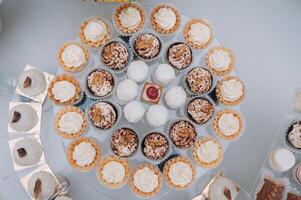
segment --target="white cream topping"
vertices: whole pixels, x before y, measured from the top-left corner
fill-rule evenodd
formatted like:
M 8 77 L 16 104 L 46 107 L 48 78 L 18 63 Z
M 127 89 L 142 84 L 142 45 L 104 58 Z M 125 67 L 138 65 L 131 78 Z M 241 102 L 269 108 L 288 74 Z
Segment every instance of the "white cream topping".
M 76 88 L 73 84 L 68 81 L 66 81 L 62 80 L 64 81 L 59 81 L 54 83 L 52 90 L 52 92 L 54 96 L 55 99 L 60 101 L 61 102 L 65 102 L 70 100 L 75 96 L 76 92 Z
M 222 85 L 221 91 L 224 98 L 229 101 L 235 101 L 239 99 L 243 94 L 243 86 L 241 82 L 235 79 L 231 79 L 223 82 Z
M 138 170 L 137 170 L 135 174 L 134 175 L 134 182 L 133 182 L 136 188 L 143 192 L 147 192 L 146 193 L 154 191 L 158 186 L 159 184 L 159 178 L 157 174 L 148 168 L 146 167 L 143 168 Z
M 193 172 L 191 168 L 187 163 L 181 162 L 177 162 L 173 164 L 172 164 L 169 170 L 168 175 L 170 177 L 171 181 L 174 185 L 183 186 L 187 185 L 188 184 L 192 181 L 193 177 Z
M 214 161 L 219 159 L 219 145 L 215 142 L 211 140 L 210 140 L 199 146 L 197 153 L 199 159 L 204 162 L 206 163 L 210 163 Z
M 68 46 L 63 50 L 63 52 L 61 56 L 65 66 L 70 68 L 73 67 L 79 67 L 84 64 L 86 60 L 84 51 L 83 50 L 80 46 L 73 44 L 72 44 Z
M 226 113 L 228 114 L 223 114 L 219 119 L 218 123 L 218 127 L 223 133 L 223 134 L 227 136 L 232 135 L 238 132 L 240 127 L 240 122 L 238 118 L 231 113 Z
M 160 8 L 156 14 L 155 15 L 156 22 L 160 25 L 159 26 L 166 30 L 172 29 L 175 26 L 176 22 L 176 15 L 172 9 L 164 7 L 165 8 Z
M 211 36 L 211 32 L 209 27 L 201 23 L 194 23 L 196 24 L 192 24 L 188 33 L 188 34 L 192 40 L 200 44 L 204 44 L 208 42 Z
M 119 183 L 123 181 L 125 176 L 125 168 L 121 163 L 114 161 L 110 161 L 112 162 L 107 163 L 103 168 L 101 173 L 104 180 L 110 183 Z
M 103 39 L 107 33 L 107 29 L 105 23 L 103 21 L 96 19 L 92 20 L 90 20 L 87 24 L 83 31 L 84 31 L 84 33 L 86 40 L 94 42 L 97 42 Z
M 75 147 L 73 152 L 72 157 L 76 162 L 76 164 L 82 167 L 89 165 L 94 161 L 96 155 L 96 151 L 95 149 L 90 143 L 86 142 L 82 142 L 76 146 Z
M 129 7 L 121 11 L 121 12 L 118 17 L 119 17 L 120 22 L 122 26 L 126 28 L 130 28 L 132 29 L 136 28 L 140 25 L 141 21 L 141 18 L 140 11 L 133 7 Z
M 68 134 L 72 134 L 77 133 L 82 129 L 83 122 L 83 118 L 80 113 L 74 112 L 68 112 L 64 114 L 63 114 L 60 119 L 59 122 L 59 129 L 63 132 Z
M 215 50 L 209 57 L 209 61 L 214 68 L 221 70 L 226 70 L 230 65 L 232 61 L 230 55 L 227 51 L 221 50 Z

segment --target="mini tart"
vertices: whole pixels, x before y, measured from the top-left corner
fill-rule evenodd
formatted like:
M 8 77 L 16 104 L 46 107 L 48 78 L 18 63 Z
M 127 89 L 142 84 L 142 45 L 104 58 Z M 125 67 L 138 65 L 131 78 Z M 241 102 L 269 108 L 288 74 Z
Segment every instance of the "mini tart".
M 225 47 L 219 46 L 218 46 L 210 49 L 206 55 L 205 60 L 206 63 L 210 71 L 215 75 L 219 76 L 223 76 L 227 75 L 232 72 L 233 68 L 234 70 L 235 61 L 235 57 L 231 50 Z M 214 58 L 219 60 L 215 61 L 221 64 L 222 61 L 227 62 L 221 66 L 216 66 L 216 64 L 212 62 L 212 56 L 216 56 L 214 55 L 218 52 L 222 53 L 223 51 L 224 55 L 219 55 L 225 57 L 218 57 Z M 225 59 L 227 60 L 222 60 Z
M 188 44 L 193 48 L 198 49 L 207 48 L 213 40 L 213 32 L 212 28 L 208 23 L 203 20 L 199 19 L 191 19 L 191 20 L 187 22 L 184 28 L 183 33 L 185 39 Z M 210 36 L 209 40 L 205 43 L 201 44 L 195 41 L 190 37 L 189 32 L 191 30 L 191 26 L 196 23 L 200 23 L 208 27 L 210 31 Z
M 167 5 L 158 5 L 152 10 L 151 17 L 151 24 L 155 31 L 162 34 L 169 34 L 174 32 L 177 31 L 180 26 L 181 20 L 180 12 L 174 7 Z M 176 17 L 176 20 L 174 26 L 171 28 L 167 29 L 163 27 L 157 22 L 156 15 L 163 7 L 164 10 L 164 8 L 172 10 Z
M 189 159 L 182 156 L 178 156 L 169 160 L 168 160 L 164 166 L 163 171 L 163 175 L 166 182 L 168 186 L 176 190 L 181 190 L 186 188 L 191 185 L 191 184 L 195 178 L 195 173 L 196 175 L 195 169 L 192 162 Z M 191 174 L 187 174 L 188 172 L 184 169 L 178 170 L 180 169 L 173 169 L 175 170 L 174 173 L 179 174 L 177 175 L 182 176 L 181 178 L 183 178 L 184 175 L 189 176 L 191 176 L 191 180 L 188 182 L 184 184 L 175 183 L 170 176 L 170 171 L 174 164 L 178 164 L 176 163 L 181 163 L 183 168 L 189 166 L 191 170 Z M 179 178 L 180 178 L 180 177 L 176 177 Z
M 224 109 L 224 110 L 219 111 L 214 118 L 213 123 L 213 128 L 216 134 L 223 139 L 227 141 L 232 141 L 240 137 L 244 124 L 242 118 L 239 113 L 233 110 L 228 109 Z M 222 117 L 226 115 L 232 115 L 231 117 L 237 118 L 236 119 L 238 123 L 239 123 L 236 131 L 228 133 L 228 134 L 222 131 L 220 126 L 219 123 Z M 233 124 L 228 124 L 226 128 L 232 129 Z
M 67 158 L 71 167 L 77 170 L 84 172 L 90 171 L 96 167 L 100 159 L 101 154 L 101 150 L 99 145 L 93 139 L 87 138 L 80 138 L 73 141 L 70 144 L 67 151 Z M 83 142 L 85 142 L 90 144 L 95 150 L 96 154 L 94 159 L 93 162 L 88 165 L 84 166 L 81 166 L 76 163 L 76 160 L 73 159 L 73 153 L 76 146 L 82 143 Z
M 88 62 L 89 57 L 89 53 L 87 49 L 82 45 L 76 42 L 65 42 L 62 47 L 58 50 L 57 57 L 59 63 L 63 70 L 69 72 L 75 72 L 82 71 L 84 67 L 85 67 Z M 64 51 L 67 47 L 72 46 L 70 45 L 75 45 L 79 47 L 80 47 L 84 54 L 84 61 L 81 65 L 77 66 L 66 66 L 66 65 L 62 57 L 62 55 Z
M 143 27 L 145 23 L 145 13 L 142 7 L 135 3 L 124 3 L 115 10 L 114 17 L 114 21 L 115 25 L 121 32 L 125 34 L 129 34 L 129 35 L 137 32 L 141 30 Z M 119 18 L 119 16 L 124 9 L 126 9 L 130 8 L 130 7 L 135 9 L 139 11 L 140 13 L 141 20 L 139 25 L 137 27 L 133 28 L 124 27 L 121 22 Z
M 244 84 L 239 78 L 231 76 L 228 76 L 217 83 L 216 90 L 216 95 L 219 102 L 225 105 L 232 106 L 233 106 L 237 105 L 241 103 L 245 96 L 245 88 Z M 242 88 L 240 89 L 242 90 L 238 97 L 233 100 L 229 100 L 223 93 L 222 88 L 224 83 L 228 81 L 232 81 L 232 80 L 240 83 Z M 232 92 L 236 92 L 238 91 L 233 91 L 233 87 L 232 89 L 231 87 L 230 91 L 228 87 L 228 92 L 234 93 Z M 238 89 L 236 88 L 234 88 L 234 89 Z M 231 95 L 233 95 L 232 93 Z
M 219 165 L 221 162 L 223 158 L 223 154 L 222 145 L 211 137 L 209 136 L 205 136 L 201 138 L 196 142 L 196 143 L 193 149 L 193 150 L 192 154 L 194 159 L 201 167 L 206 169 L 211 168 L 213 168 Z M 199 158 L 198 152 L 200 147 L 208 141 L 212 141 L 218 145 L 219 152 L 218 153 L 218 157 L 217 159 L 212 161 L 213 162 L 205 162 Z
M 116 189 L 120 188 L 127 182 L 130 175 L 130 167 L 128 162 L 124 159 L 122 159 L 116 156 L 108 156 L 100 162 L 100 164 L 97 168 L 97 177 L 100 182 L 105 186 L 112 189 Z M 121 164 L 124 168 L 124 176 L 122 180 L 117 182 L 110 182 L 104 177 L 103 173 L 102 173 L 105 168 L 105 167 L 109 167 L 106 165 L 111 163 Z M 116 172 L 112 170 L 111 173 L 116 173 Z
M 77 102 L 81 97 L 81 90 L 80 83 L 75 79 L 73 75 L 61 74 L 62 75 L 57 75 L 50 83 L 48 89 L 48 98 L 52 101 L 57 105 L 64 105 L 64 106 L 73 104 Z M 71 83 L 75 88 L 75 92 L 74 96 L 70 99 L 66 101 L 61 101 L 56 98 L 55 99 L 55 94 L 53 94 L 53 91 L 52 91 L 56 83 L 61 81 L 65 81 Z
M 66 139 L 71 139 L 76 138 L 82 135 L 86 130 L 87 126 L 87 121 L 84 112 L 79 109 L 78 108 L 74 106 L 70 106 L 70 107 L 63 108 L 60 110 L 58 112 L 55 117 L 54 124 L 55 122 L 55 129 L 56 133 L 60 135 L 62 137 Z M 63 116 L 67 113 L 70 113 L 68 112 L 73 112 L 79 114 L 82 118 L 83 122 L 82 123 L 81 128 L 78 132 L 72 133 L 67 133 L 61 130 L 60 127 L 60 121 Z
M 108 41 L 112 36 L 112 30 L 109 24 L 104 20 L 100 17 L 93 17 L 86 20 L 81 24 L 79 32 L 79 36 L 81 40 L 84 44 L 86 44 L 91 47 L 96 48 L 100 47 L 102 45 Z M 84 31 L 84 30 L 90 21 L 100 21 L 105 25 L 106 31 L 105 35 L 100 38 L 99 40 L 95 41 L 89 40 L 91 39 L 86 38 Z
M 149 164 L 141 164 L 136 167 L 132 173 L 130 180 L 130 187 L 132 191 L 133 192 L 137 195 L 144 198 L 149 198 L 154 196 L 159 193 L 162 187 L 162 180 L 161 176 L 160 171 L 156 166 Z M 134 179 L 135 174 L 140 170 L 144 169 L 145 168 L 146 168 L 150 170 L 155 174 L 158 176 L 158 180 L 157 178 L 158 183 L 156 188 L 149 192 L 145 192 L 140 190 L 140 189 L 136 187 Z

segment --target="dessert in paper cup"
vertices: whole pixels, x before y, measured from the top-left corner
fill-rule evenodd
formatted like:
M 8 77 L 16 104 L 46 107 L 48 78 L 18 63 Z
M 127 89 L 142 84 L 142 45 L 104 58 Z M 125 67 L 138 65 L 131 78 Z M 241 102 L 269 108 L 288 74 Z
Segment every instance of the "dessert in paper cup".
M 128 181 L 128 179 L 130 175 L 130 167 L 128 161 L 124 159 L 114 156 L 110 155 L 112 156 L 107 156 L 103 159 L 100 162 L 99 166 L 97 167 L 96 174 L 97 178 L 102 185 L 111 189 L 117 189 L 123 187 Z
M 123 73 L 127 70 L 127 66 L 130 64 L 133 59 L 133 54 L 131 50 L 128 46 L 123 40 L 119 39 L 112 39 L 106 43 L 101 47 L 99 56 L 100 56 L 101 65 L 104 66 L 118 74 L 122 74 Z
M 110 151 L 117 156 L 121 158 L 134 158 L 138 151 L 140 141 L 139 134 L 133 127 L 129 126 L 120 126 L 113 131 L 112 134 L 110 141 Z
M 166 49 L 165 52 L 165 58 L 166 62 L 170 64 L 173 68 L 179 72 L 184 70 L 190 67 L 193 61 L 194 56 L 192 51 L 190 47 L 186 43 L 182 42 L 173 42 L 169 44 L 168 44 Z
M 90 104 L 86 110 L 86 115 L 89 123 L 95 128 L 99 130 L 107 130 L 112 128 L 118 124 L 122 115 L 122 111 L 121 107 L 108 100 L 102 100 Z
M 95 67 L 90 69 L 89 69 L 82 78 L 82 85 L 84 89 L 85 93 L 90 99 L 95 100 L 103 99 L 108 98 L 114 93 L 117 86 L 118 80 L 113 71 L 108 69 L 104 69 L 103 67 Z
M 97 16 L 95 17 L 91 17 L 85 20 L 81 25 L 79 29 L 79 36 L 82 42 L 90 47 L 94 48 L 98 48 L 112 38 L 113 30 L 109 22 L 108 22 L 104 19 L 101 17 Z
M 100 147 L 94 139 L 81 137 L 72 141 L 69 145 L 68 149 L 67 150 L 67 157 L 68 161 L 72 168 L 76 169 L 78 171 L 83 172 L 87 172 L 93 170 L 97 165 L 100 159 L 101 154 L 101 150 Z
M 138 4 L 136 3 L 124 3 L 119 6 L 115 11 L 113 15 L 113 19 L 114 25 L 120 34 L 128 36 L 140 31 L 144 26 L 145 24 L 146 18 L 144 9 Z
M 81 100 L 82 96 L 82 91 L 80 85 L 80 84 L 75 78 L 73 75 L 62 74 L 55 76 L 55 77 L 50 84 L 48 90 L 48 97 L 54 104 L 59 105 L 65 105 L 63 106 L 69 105 L 73 105 L 77 103 Z
M 176 157 L 169 160 L 168 160 L 164 166 L 163 173 L 164 178 L 168 186 L 176 190 L 181 190 L 185 189 L 191 185 L 195 178 L 195 174 L 196 174 L 194 166 L 192 162 L 188 158 L 181 156 L 176 156 Z
M 145 62 L 149 62 L 154 60 L 157 58 L 161 57 L 163 50 L 163 44 L 162 40 L 159 35 L 158 35 L 154 32 L 150 30 L 144 30 L 140 32 L 133 35 L 130 39 L 130 46 L 132 50 L 137 57 Z
M 183 150 L 191 149 L 195 143 L 196 142 L 197 134 L 195 127 L 191 121 L 186 118 L 177 118 L 169 123 L 167 133 L 168 131 L 169 138 L 174 147 L 178 149 Z
M 71 42 L 65 42 L 62 46 L 58 51 L 57 56 L 58 61 L 63 70 L 69 72 L 77 72 L 82 71 L 87 64 L 89 60 L 89 52 L 86 48 L 86 47 L 77 42 L 73 42 L 69 41 Z
M 180 26 L 181 22 L 181 16 L 179 10 L 173 6 L 166 4 L 162 4 L 153 8 L 150 18 L 152 27 L 153 27 L 155 31 L 161 34 L 165 35 L 173 33 L 177 31 Z
M 87 122 L 86 117 L 84 112 L 78 108 L 74 106 L 69 106 L 61 109 L 57 112 L 54 120 L 55 128 L 56 133 L 60 135 L 62 137 L 66 139 L 71 139 L 80 137 L 80 136 L 86 132 L 87 128 Z
M 144 137 L 141 143 L 141 151 L 143 155 L 146 159 L 149 162 L 155 165 L 157 165 L 167 159 L 171 154 L 171 143 L 168 138 L 168 137 L 161 133 L 162 132 L 158 130 L 155 130 L 148 132 Z

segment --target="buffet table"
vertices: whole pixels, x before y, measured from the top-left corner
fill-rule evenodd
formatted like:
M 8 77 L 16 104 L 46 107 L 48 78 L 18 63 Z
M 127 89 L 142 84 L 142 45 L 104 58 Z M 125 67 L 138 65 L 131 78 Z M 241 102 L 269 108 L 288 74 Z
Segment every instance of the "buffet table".
M 300 7 L 297 2 L 268 4 L 259 6 L 256 2 L 243 3 L 238 1 L 227 2 L 193 2 L 189 5 L 181 2 L 171 1 L 184 13 L 190 13 L 194 17 L 207 18 L 212 23 L 220 41 L 225 45 L 230 47 L 235 52 L 237 59 L 236 69 L 240 77 L 244 80 L 247 87 L 247 99 L 242 105 L 242 111 L 247 122 L 247 127 L 242 137 L 237 142 L 233 142 L 225 154 L 222 167 L 226 168 L 230 175 L 246 189 L 251 189 L 262 162 L 277 130 L 280 121 L 293 93 L 293 88 L 301 83 L 297 76 L 301 72 L 296 61 L 301 42 L 297 30 L 301 29 L 300 21 L 301 15 L 297 12 Z M 59 2 L 18 2 L 13 0 L 4 2 L 0 10 L 4 23 L 4 27 L 0 37 L 1 66 L 8 74 L 16 74 L 21 72 L 26 64 L 30 63 L 42 70 L 55 74 L 58 66 L 56 59 L 56 53 L 59 46 L 64 42 L 73 38 L 80 23 L 87 17 L 109 12 L 115 4 L 96 4 L 92 2 L 69 1 Z M 9 176 L 14 173 L 6 138 L 7 133 L 4 131 L 1 135 L 1 158 L 0 172 L 1 177 L 10 177 L 0 181 L 0 194 L 11 199 L 27 199 L 26 194 L 20 184 L 17 176 Z M 43 136 L 49 146 L 44 146 L 49 166 L 56 166 L 55 162 L 66 162 L 65 151 L 58 152 L 51 144 L 58 144 L 60 139 L 54 132 L 52 124 L 45 120 L 52 118 L 53 112 L 50 110 L 44 113 L 43 129 L 48 131 Z M 71 190 L 71 194 L 75 197 L 84 192 L 88 200 L 98 195 L 88 187 L 83 186 L 82 190 Z M 193 198 L 184 192 L 175 192 L 167 196 L 171 199 L 188 199 Z M 10 98 L 0 97 L 1 107 L 7 114 L 7 106 Z M 7 115 L 0 116 L 2 130 L 6 130 Z M 160 1 L 145 2 L 141 1 L 141 5 L 154 5 Z M 81 185 L 81 180 L 75 179 L 70 181 L 75 185 Z M 275 51 L 275 44 L 281 45 L 283 51 Z M 66 171 L 66 169 L 54 167 L 53 171 Z M 274 11 L 278 8 L 285 11 L 280 14 Z M 275 21 L 287 22 L 280 26 Z M 52 15 L 50 10 L 55 10 L 56 14 Z M 232 15 L 224 15 L 225 10 Z M 199 8 L 195 7 L 195 3 L 199 3 Z M 70 178 L 73 174 L 65 174 Z M 220 7 L 215 7 L 219 3 Z M 68 9 L 68 14 L 64 11 Z M 256 17 L 253 12 L 257 12 Z

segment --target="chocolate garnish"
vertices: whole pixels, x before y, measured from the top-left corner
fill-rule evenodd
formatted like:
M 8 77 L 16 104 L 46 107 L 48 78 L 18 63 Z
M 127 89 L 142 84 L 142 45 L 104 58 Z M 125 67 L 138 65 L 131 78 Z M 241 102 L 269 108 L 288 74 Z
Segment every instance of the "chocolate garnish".
M 27 88 L 31 86 L 32 82 L 32 79 L 30 77 L 26 77 L 26 78 L 23 84 L 23 88 Z
M 21 118 L 21 114 L 19 112 L 15 111 L 14 110 L 13 117 L 11 123 L 15 123 L 18 122 Z
M 225 188 L 223 194 L 224 192 L 225 197 L 229 200 L 232 200 L 232 198 L 230 190 L 227 188 Z
M 21 156 L 21 158 L 25 156 L 26 156 L 27 153 L 25 149 L 24 148 L 21 148 L 17 149 L 17 151 L 20 158 Z
M 34 198 L 37 199 L 38 199 L 39 195 L 41 194 L 42 188 L 42 183 L 40 179 L 38 178 L 35 183 L 34 190 Z

